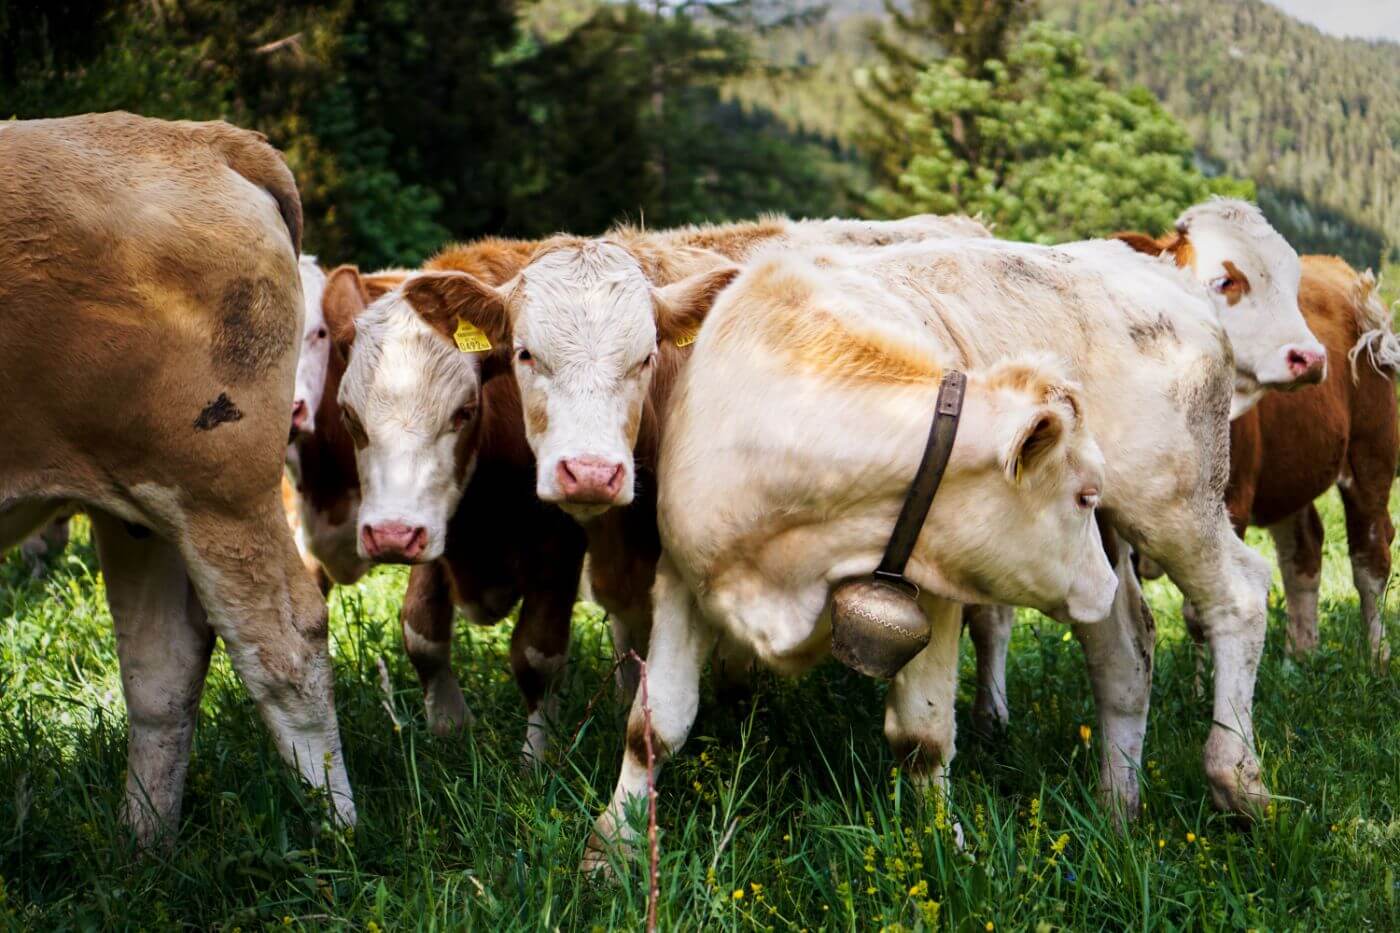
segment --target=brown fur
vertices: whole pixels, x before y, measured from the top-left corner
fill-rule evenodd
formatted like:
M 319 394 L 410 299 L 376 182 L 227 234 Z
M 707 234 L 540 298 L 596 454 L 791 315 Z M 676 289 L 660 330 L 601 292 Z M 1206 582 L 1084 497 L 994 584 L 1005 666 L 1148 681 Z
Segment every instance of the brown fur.
M 69 499 L 91 512 L 119 639 L 124 681 L 132 728 L 131 780 L 146 783 L 139 794 L 128 791 L 138 832 L 146 840 L 177 817 L 189 738 L 213 630 L 227 642 L 239 673 L 253 684 L 270 728 L 334 738 L 335 768 L 343 779 L 328 682 L 307 680 L 326 669 L 325 606 L 295 552 L 279 499 L 301 312 L 296 256 L 301 212 L 294 183 L 279 155 L 258 136 L 222 123 L 172 123 L 119 113 L 0 124 L 0 298 L 0 498 L 20 508 L 32 500 Z M 210 401 L 228 399 L 201 429 L 196 426 Z M 201 634 L 188 653 L 171 646 L 193 631 Z M 138 526 L 151 532 L 138 539 L 122 529 Z M 154 807 L 155 829 L 140 815 Z
M 1269 526 L 1298 515 L 1295 565 L 1300 573 L 1316 575 L 1321 563 L 1322 527 L 1311 503 L 1341 478 L 1347 480 L 1341 488 L 1352 558 L 1382 578 L 1389 575 L 1393 523 L 1386 509 L 1397 462 L 1397 406 L 1391 374 L 1379 372 L 1362 358 L 1354 379 L 1347 355 L 1366 326 L 1356 303 L 1358 276 L 1344 261 L 1333 257 L 1303 256 L 1300 306 L 1309 327 L 1328 350 L 1328 371 L 1323 383 L 1294 391 L 1267 393 L 1255 408 L 1231 424 L 1231 473 L 1226 499 L 1232 520 L 1241 535 L 1248 524 Z

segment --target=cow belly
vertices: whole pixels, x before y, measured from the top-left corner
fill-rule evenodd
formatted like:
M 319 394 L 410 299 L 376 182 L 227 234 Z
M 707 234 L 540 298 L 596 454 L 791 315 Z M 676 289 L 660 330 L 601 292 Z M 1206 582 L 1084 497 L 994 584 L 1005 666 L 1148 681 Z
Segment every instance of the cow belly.
M 1275 524 L 1325 492 L 1337 481 L 1342 471 L 1348 447 L 1349 417 L 1344 401 L 1324 386 L 1266 397 L 1260 404 L 1261 455 L 1258 481 L 1251 514 L 1252 522 L 1261 525 Z

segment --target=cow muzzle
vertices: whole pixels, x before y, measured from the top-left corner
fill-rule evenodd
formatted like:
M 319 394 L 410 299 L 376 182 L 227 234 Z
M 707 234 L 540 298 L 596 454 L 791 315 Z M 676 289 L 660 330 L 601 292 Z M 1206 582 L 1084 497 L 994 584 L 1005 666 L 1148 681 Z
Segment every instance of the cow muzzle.
M 366 557 L 379 563 L 416 563 L 421 562 L 428 543 L 427 529 L 422 526 L 411 526 L 405 523 L 392 521 L 363 525 L 360 530 L 360 542 Z
M 616 503 L 623 490 L 626 472 L 625 466 L 621 463 L 593 457 L 563 458 L 556 465 L 556 478 L 564 502 L 579 505 L 611 505 Z
M 1285 352 L 1285 363 L 1288 373 L 1293 377 L 1290 385 L 1297 386 L 1311 385 L 1321 383 L 1325 378 L 1327 370 L 1327 356 L 1325 350 L 1319 345 L 1314 346 L 1295 346 L 1287 348 Z

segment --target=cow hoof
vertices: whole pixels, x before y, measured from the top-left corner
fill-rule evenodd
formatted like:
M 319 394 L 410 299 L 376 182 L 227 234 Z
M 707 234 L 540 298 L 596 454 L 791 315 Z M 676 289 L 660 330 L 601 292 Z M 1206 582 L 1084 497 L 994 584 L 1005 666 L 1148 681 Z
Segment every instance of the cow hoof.
M 580 872 L 605 883 L 615 883 L 617 878 L 608 854 L 613 853 L 625 858 L 631 854 L 629 847 L 621 843 L 609 843 L 596 831 L 590 835 L 583 858 L 580 864 Z
M 1219 810 L 1249 816 L 1261 814 L 1272 798 L 1264 783 L 1259 765 L 1252 753 L 1232 734 L 1217 729 L 1213 731 L 1207 742 L 1205 753 L 1205 768 L 1210 787 L 1213 805 Z
M 978 691 L 972 711 L 972 723 L 975 731 L 984 736 L 997 736 L 1005 732 L 1009 724 L 1009 711 L 1005 702 L 999 700 L 989 691 Z
M 455 736 L 473 725 L 475 721 L 467 706 L 459 685 L 452 678 L 446 678 L 434 684 L 425 695 L 425 711 L 428 725 L 434 735 L 445 738 Z

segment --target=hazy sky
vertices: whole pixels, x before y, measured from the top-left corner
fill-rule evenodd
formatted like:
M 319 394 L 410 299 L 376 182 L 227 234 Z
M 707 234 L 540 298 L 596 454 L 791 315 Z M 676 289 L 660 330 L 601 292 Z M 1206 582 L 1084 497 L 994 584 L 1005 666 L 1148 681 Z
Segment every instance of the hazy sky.
M 1296 17 L 1334 35 L 1368 38 L 1385 38 L 1400 42 L 1400 0 L 1267 0 Z

